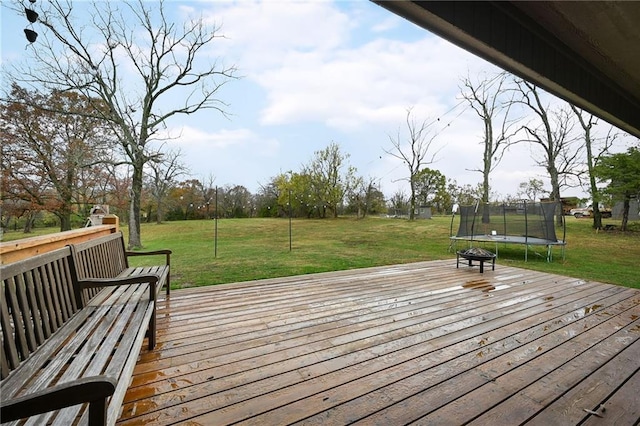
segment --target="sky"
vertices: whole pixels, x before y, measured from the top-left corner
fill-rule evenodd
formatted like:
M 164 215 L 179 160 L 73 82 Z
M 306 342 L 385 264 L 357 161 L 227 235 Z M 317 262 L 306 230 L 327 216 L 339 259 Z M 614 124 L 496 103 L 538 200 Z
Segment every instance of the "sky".
M 490 76 L 502 70 L 369 1 L 272 0 L 264 1 L 175 1 L 167 2 L 169 18 L 181 22 L 185 17 L 200 13 L 208 22 L 219 26 L 223 37 L 215 41 L 207 54 L 227 65 L 235 65 L 241 78 L 227 82 L 219 92 L 220 99 L 227 104 L 225 116 L 214 110 L 205 110 L 193 115 L 174 118 L 167 122 L 166 134 L 172 138 L 165 147 L 182 151 L 182 162 L 191 170 L 191 177 L 206 182 L 213 176 L 215 186 L 242 185 L 255 194 L 277 174 L 298 171 L 331 143 L 337 143 L 359 175 L 376 180 L 388 198 L 399 190 L 409 193 L 407 167 L 385 151 L 393 150 L 390 138 L 406 140 L 408 136 L 405 120 L 409 107 L 415 120 L 429 122 L 433 133 L 437 133 L 430 152 L 437 153 L 434 163 L 425 166 L 437 170 L 460 185 L 481 183 L 483 123 L 460 97 L 461 77 Z M 517 194 L 519 184 L 534 178 L 546 182 L 545 189 L 550 189 L 545 170 L 535 164 L 530 146 L 522 144 L 511 148 L 491 175 L 492 192 L 503 196 Z M 20 60 L 29 47 L 22 33 L 23 22 L 18 21 L 14 13 L 2 8 L 2 63 Z M 583 192 L 577 188 L 562 194 L 583 196 Z

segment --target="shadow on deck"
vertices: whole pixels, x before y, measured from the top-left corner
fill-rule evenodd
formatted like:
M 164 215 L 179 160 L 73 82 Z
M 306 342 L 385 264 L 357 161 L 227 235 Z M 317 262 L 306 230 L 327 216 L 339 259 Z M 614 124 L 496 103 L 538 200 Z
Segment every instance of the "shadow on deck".
M 478 268 L 456 267 L 454 259 L 266 280 L 176 291 L 158 305 L 158 345 L 154 351 L 143 350 L 125 400 L 120 424 L 193 424 L 212 425 L 236 423 L 275 425 L 295 423 L 332 425 L 359 422 L 366 424 L 505 424 L 633 424 L 640 420 L 640 290 L 502 266 L 479 275 Z

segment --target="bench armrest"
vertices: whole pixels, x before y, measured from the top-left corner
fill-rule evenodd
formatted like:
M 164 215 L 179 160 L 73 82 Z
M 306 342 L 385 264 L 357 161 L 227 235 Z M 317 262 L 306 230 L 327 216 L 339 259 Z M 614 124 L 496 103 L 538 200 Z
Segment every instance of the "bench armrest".
M 160 279 L 158 275 L 154 274 L 142 274 L 140 275 L 134 275 L 129 277 L 115 278 L 91 278 L 80 280 L 76 283 L 83 289 L 90 288 L 112 286 L 127 285 L 145 283 L 149 283 L 155 285 Z
M 155 251 L 143 251 L 139 252 L 131 251 L 125 251 L 125 255 L 128 257 L 141 256 L 159 255 L 163 255 L 167 256 L 165 261 L 166 265 L 170 265 L 170 256 L 173 252 L 170 250 L 159 250 Z
M 157 250 L 155 251 L 143 251 L 139 252 L 129 251 L 125 251 L 125 255 L 128 257 L 140 256 L 159 255 L 166 255 L 165 264 L 168 267 L 170 267 L 170 256 L 173 252 L 170 250 Z M 167 272 L 167 280 L 165 285 L 166 287 L 166 294 L 168 297 L 170 293 L 171 283 L 170 274 L 171 273 Z
M 89 402 L 89 416 L 91 420 L 103 418 L 106 423 L 106 416 L 107 398 L 114 394 L 117 382 L 113 379 L 105 376 L 94 376 L 80 379 L 41 390 L 32 394 L 12 399 L 0 401 L 0 417 L 3 423 L 17 420 Z
M 81 296 L 82 290 L 89 288 L 98 288 L 112 286 L 129 285 L 134 284 L 149 283 L 149 297 L 151 301 L 156 301 L 156 292 L 157 284 L 160 278 L 155 274 L 143 274 L 122 278 L 94 278 L 81 280 L 77 281 L 77 289 L 75 289 L 75 295 L 78 306 L 84 306 L 82 295 Z

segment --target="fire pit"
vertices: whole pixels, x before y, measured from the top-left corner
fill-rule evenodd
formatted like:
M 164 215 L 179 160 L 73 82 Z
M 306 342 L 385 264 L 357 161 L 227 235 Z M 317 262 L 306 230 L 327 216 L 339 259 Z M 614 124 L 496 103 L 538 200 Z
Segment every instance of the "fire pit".
M 456 267 L 459 268 L 459 261 L 461 256 L 464 259 L 468 260 L 468 266 L 474 266 L 471 261 L 478 261 L 480 268 L 480 273 L 484 273 L 484 262 L 490 260 L 492 263 L 492 270 L 495 270 L 495 264 L 496 254 L 487 250 L 480 248 L 470 248 L 466 250 L 461 250 L 457 251 L 457 260 Z

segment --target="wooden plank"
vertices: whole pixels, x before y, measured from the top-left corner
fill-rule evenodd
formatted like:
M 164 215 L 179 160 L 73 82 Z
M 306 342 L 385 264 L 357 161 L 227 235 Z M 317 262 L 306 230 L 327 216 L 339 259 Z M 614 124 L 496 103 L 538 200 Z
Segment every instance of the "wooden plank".
M 19 359 L 24 360 L 29 356 L 30 352 L 29 348 L 26 328 L 18 300 L 19 296 L 19 290 L 20 286 L 19 277 L 10 277 L 6 282 L 6 286 L 4 294 L 5 298 L 4 303 L 6 303 L 8 307 L 8 321 L 6 324 L 14 335 L 13 340 Z
M 289 422 L 343 424 L 361 419 L 363 423 L 399 424 L 422 418 L 439 407 L 446 407 L 487 386 L 498 376 L 515 377 L 520 389 L 535 390 L 538 382 L 545 383 L 538 364 L 547 356 L 558 368 L 551 370 L 574 375 L 564 387 L 577 390 L 590 379 L 581 379 L 578 357 L 574 369 L 562 370 L 568 342 L 581 341 L 588 354 L 590 338 L 604 339 L 616 332 L 602 325 L 613 318 L 602 313 L 618 313 L 619 323 L 628 325 L 631 319 L 619 314 L 640 306 L 640 291 L 501 266 L 494 272 L 487 271 L 482 278 L 470 270 L 455 271 L 455 262 L 449 260 L 279 279 L 179 291 L 158 305 L 159 344 L 155 351 L 143 351 L 118 424 L 228 423 L 281 424 Z M 485 279 L 497 290 L 484 293 L 463 285 Z M 480 404 L 471 415 L 472 419 L 488 409 Z M 615 353 L 634 353 L 634 346 Z M 608 362 L 591 375 L 606 371 Z M 623 385 L 613 382 L 615 390 Z
M 393 400 L 399 401 L 405 399 L 407 387 L 419 391 L 430 385 L 434 379 L 452 378 L 461 372 L 486 362 L 487 358 L 494 358 L 507 351 L 521 346 L 528 341 L 521 336 L 516 339 L 505 340 L 501 333 L 510 329 L 496 322 L 494 330 L 480 330 L 475 336 L 459 333 L 464 337 L 471 337 L 455 345 L 451 345 L 450 334 L 439 341 L 429 341 L 431 347 L 447 348 L 443 351 L 427 354 L 421 357 L 391 368 L 385 363 L 384 374 L 366 375 L 359 378 L 347 375 L 344 369 L 336 376 L 338 386 L 334 388 L 329 380 L 323 392 L 317 392 L 317 388 L 309 387 L 310 397 L 298 401 L 292 389 L 283 390 L 289 395 L 281 400 L 277 411 L 267 411 L 276 407 L 260 407 L 266 413 L 246 419 L 250 423 L 269 423 L 275 421 L 276 416 L 287 423 L 302 419 L 306 416 L 324 411 L 326 415 L 314 417 L 314 422 L 320 423 L 331 422 L 343 423 L 356 420 L 359 407 L 366 407 L 368 413 L 392 404 Z M 388 422 L 402 424 L 408 419 L 391 415 L 367 421 L 382 423 Z M 346 417 L 336 416 L 337 411 L 325 412 L 331 407 L 350 400 L 349 406 L 341 407 L 341 415 Z M 272 392 L 267 400 L 270 404 L 279 392 Z M 515 329 L 521 330 L 528 319 L 524 319 Z M 526 338 L 536 337 L 537 333 L 526 333 Z M 541 327 L 539 332 L 544 336 L 549 331 Z M 373 395 L 369 393 L 382 387 L 386 387 Z M 204 421 L 213 417 L 209 415 L 198 419 Z M 419 404 L 420 409 L 427 409 L 428 405 Z M 387 385 L 396 382 L 395 390 Z M 361 374 L 362 367 L 360 364 L 357 374 Z M 419 371 L 423 368 L 429 368 L 423 373 Z M 303 423 L 311 422 L 307 417 Z M 305 395 L 298 389 L 298 395 Z M 496 340 L 493 345 L 488 342 Z M 257 414 L 257 409 L 251 408 Z M 546 326 L 551 327 L 551 322 Z M 359 395 L 363 396 L 355 400 Z M 297 401 L 289 403 L 285 401 Z
M 236 351 L 213 358 L 210 353 L 196 349 L 186 354 L 165 361 L 160 358 L 148 367 L 155 369 L 162 369 L 165 365 L 198 363 L 199 368 L 203 369 L 246 359 L 250 363 L 257 356 L 263 355 L 275 358 L 274 349 L 276 345 L 278 350 L 277 358 L 286 355 L 291 357 L 308 350 L 308 345 L 317 341 L 319 345 L 333 347 L 343 341 L 366 341 L 367 345 L 381 339 L 391 339 L 393 335 L 405 335 L 411 326 L 421 331 L 425 326 L 432 327 L 456 321 L 460 318 L 465 318 L 473 315 L 487 305 L 497 309 L 503 306 L 497 301 L 488 301 L 479 294 L 477 299 L 469 298 L 474 302 L 467 305 L 459 305 L 457 298 L 450 299 L 448 303 L 460 306 L 448 306 L 442 302 L 433 304 L 422 310 L 420 305 L 413 309 L 414 313 L 406 318 L 381 317 L 375 314 L 369 322 L 348 321 L 350 325 L 345 328 L 334 327 L 329 330 L 329 334 L 304 334 L 298 339 L 288 339 L 269 345 L 260 347 L 255 350 Z M 506 305 L 511 304 L 513 300 L 508 295 L 500 296 Z M 476 315 L 473 321 L 477 322 L 484 321 L 481 316 Z M 286 333 L 290 331 L 288 326 L 284 329 L 280 329 L 280 333 Z M 523 288 L 523 295 L 535 290 Z M 456 326 L 460 327 L 466 323 L 459 322 Z M 538 297 L 537 293 L 527 297 Z M 140 374 L 142 366 L 136 371 Z M 334 314 L 330 311 L 329 316 Z
M 496 424 L 506 421 L 519 423 L 526 421 L 553 401 L 563 395 L 584 380 L 585 375 L 589 376 L 603 367 L 621 353 L 630 353 L 629 349 L 639 339 L 638 333 L 633 333 L 630 329 L 637 327 L 640 322 L 632 323 L 620 329 L 616 329 L 621 322 L 615 325 L 609 325 L 609 335 L 599 342 L 595 342 L 582 352 L 572 358 L 568 355 L 564 364 L 516 392 L 507 400 L 473 420 L 479 424 Z M 574 407 L 570 414 L 580 416 L 579 420 L 585 417 L 584 408 L 591 409 L 592 405 L 581 407 Z M 569 423 L 564 419 L 558 418 L 557 423 L 565 424 Z M 627 363 L 633 362 L 633 358 L 626 356 Z M 532 380 L 535 376 L 528 375 L 527 380 Z M 638 306 L 636 312 L 640 314 L 640 306 Z M 635 347 L 640 349 L 640 345 Z
M 212 357 L 218 354 L 224 354 L 228 345 L 233 344 L 233 353 L 237 355 L 242 348 L 262 347 L 263 343 L 267 344 L 279 335 L 286 335 L 290 345 L 296 346 L 295 339 L 304 339 L 304 344 L 310 343 L 308 334 L 317 340 L 332 337 L 328 332 L 344 335 L 359 329 L 369 329 L 376 325 L 389 327 L 390 322 L 395 328 L 402 328 L 407 323 L 399 322 L 405 320 L 424 322 L 428 322 L 437 318 L 433 315 L 445 316 L 457 312 L 464 312 L 474 306 L 481 306 L 487 300 L 478 294 L 475 299 L 471 297 L 467 298 L 467 302 L 475 301 L 476 305 L 468 305 L 449 308 L 447 304 L 458 304 L 459 296 L 450 296 L 422 304 L 417 300 L 403 307 L 396 303 L 394 298 L 390 305 L 396 305 L 393 310 L 384 305 L 369 309 L 370 313 L 356 312 L 352 315 L 345 313 L 343 317 L 331 319 L 332 315 L 318 319 L 314 322 L 292 323 L 288 321 L 281 323 L 274 321 L 274 325 L 265 330 L 258 328 L 252 333 L 239 333 L 235 331 L 235 336 L 231 334 L 234 330 L 224 328 L 228 332 L 213 333 L 204 341 L 195 345 L 191 353 L 199 353 L 206 350 L 206 355 Z M 161 354 L 155 354 L 150 359 L 152 363 L 149 367 L 158 366 L 157 362 L 165 357 L 170 358 L 174 351 L 165 345 Z M 186 352 L 188 345 L 188 341 L 176 346 L 176 351 Z M 285 343 L 281 338 L 277 338 L 278 348 L 285 348 Z M 140 361 L 138 372 L 140 372 L 145 359 L 144 354 Z M 262 350 L 268 354 L 272 350 L 267 346 Z M 428 317 L 421 318 L 420 314 L 433 314 Z M 243 318 L 239 318 L 244 325 L 247 321 Z M 270 318 L 264 318 L 265 322 L 271 323 Z
M 37 306 L 41 316 L 43 335 L 45 339 L 49 337 L 52 333 L 52 329 L 51 324 L 52 319 L 48 309 L 47 299 L 45 295 L 45 292 L 41 285 L 38 285 L 38 280 L 31 272 L 28 277 L 30 285 L 33 285 L 36 299 Z
M 45 264 L 38 268 L 37 278 L 36 283 L 42 287 L 47 297 L 47 308 L 50 314 L 50 318 L 52 319 L 52 330 L 55 331 L 63 325 L 64 321 L 64 317 L 61 309 L 57 290 L 54 283 L 51 280 L 51 271 L 50 264 Z
M 449 404 L 420 418 L 420 423 L 434 422 L 442 424 L 461 424 L 467 421 L 473 420 L 477 413 L 482 413 L 505 399 L 510 398 L 534 381 L 539 380 L 563 364 L 569 359 L 588 350 L 592 345 L 605 341 L 617 350 L 625 347 L 614 339 L 607 340 L 615 326 L 609 317 L 599 317 L 595 315 L 587 315 L 584 319 L 591 319 L 598 324 L 586 327 L 590 331 L 575 335 L 571 333 L 563 335 L 565 340 L 554 346 L 540 344 L 535 348 L 530 348 L 529 360 L 525 363 L 518 364 L 516 369 L 512 367 L 518 358 L 511 358 L 505 363 L 511 367 L 506 372 L 504 366 L 493 363 L 484 364 L 482 368 L 471 373 L 484 379 L 483 383 L 469 392 L 462 394 L 462 387 L 468 387 L 468 381 L 464 380 L 456 383 L 458 390 L 454 389 L 459 396 Z M 602 350 L 606 350 L 606 345 L 601 345 Z M 624 305 L 625 310 L 629 309 L 629 305 Z
M 11 370 L 17 368 L 20 363 L 20 356 L 15 341 L 16 336 L 13 331 L 13 322 L 9 311 L 8 302 L 11 296 L 10 296 L 8 288 L 7 280 L 2 280 L 2 287 L 3 303 L 0 303 L 0 322 L 3 338 L 3 344 L 2 348 L 3 352 L 3 360 L 6 360 L 6 366 Z M 3 373 L 2 378 L 4 379 L 8 374 L 3 367 Z
M 90 240 L 103 235 L 108 235 L 117 231 L 117 227 L 113 225 L 103 225 L 99 226 L 79 229 L 23 239 L 7 242 L 0 242 L 0 265 L 7 265 L 39 256 L 40 255 L 66 248 L 67 245 Z
M 25 274 L 23 278 L 25 282 L 27 301 L 32 316 L 32 320 L 34 337 L 37 347 L 45 341 L 45 335 L 43 315 L 41 311 L 40 306 L 37 299 L 35 287 L 33 283 L 32 276 L 29 274 Z
M 335 290 L 328 289 L 326 295 L 316 289 L 305 287 L 308 291 L 313 293 L 314 310 L 305 309 L 311 302 L 303 296 L 284 289 L 278 300 L 265 297 L 261 300 L 254 301 L 248 296 L 243 308 L 242 301 L 226 302 L 229 298 L 221 295 L 225 302 L 221 303 L 218 297 L 208 299 L 199 297 L 198 306 L 184 312 L 179 312 L 172 308 L 171 322 L 172 326 L 172 337 L 179 333 L 182 321 L 186 330 L 194 330 L 195 334 L 214 328 L 218 336 L 227 331 L 233 335 L 237 334 L 237 322 L 242 321 L 244 331 L 253 325 L 262 330 L 268 326 L 270 329 L 285 321 L 289 324 L 296 322 L 301 324 L 305 321 L 316 323 L 323 316 L 327 321 L 361 315 L 379 309 L 388 309 L 388 305 L 409 306 L 425 299 L 431 300 L 436 305 L 445 299 L 438 299 L 434 296 L 450 297 L 466 291 L 463 287 L 449 289 L 429 288 L 407 288 L 401 280 L 397 280 L 396 284 L 404 289 L 389 302 L 388 290 L 375 288 L 363 287 L 361 283 L 354 283 L 354 290 L 358 289 L 358 299 L 340 297 Z M 210 303 L 216 303 L 215 318 L 212 318 Z M 267 325 L 264 319 L 266 313 L 270 319 L 277 315 L 278 321 L 271 320 Z M 193 327 L 196 321 L 203 322 L 202 327 Z M 185 339 L 190 339 L 196 336 L 185 335 Z M 231 303 L 233 308 L 225 309 Z M 332 309 L 326 313 L 325 308 Z M 161 316 L 158 321 L 164 321 Z M 215 326 L 210 325 L 215 321 Z M 317 297 L 322 294 L 323 298 Z
M 340 423 L 352 421 L 366 417 L 373 412 L 381 412 L 369 420 L 381 422 L 385 419 L 396 419 L 399 423 L 412 421 L 420 414 L 444 404 L 452 397 L 442 386 L 454 378 L 466 384 L 471 381 L 484 384 L 489 378 L 471 374 L 472 381 L 464 375 L 481 365 L 502 357 L 504 365 L 514 365 L 514 359 L 505 359 L 510 353 L 525 354 L 536 353 L 538 346 L 561 343 L 555 333 L 565 327 L 569 334 L 583 330 L 587 323 L 577 321 L 574 311 L 599 300 L 608 293 L 611 300 L 620 300 L 620 294 L 611 289 L 606 294 L 595 289 L 581 298 L 565 304 L 567 298 L 558 300 L 548 311 L 534 315 L 538 322 L 529 328 L 530 318 L 515 321 L 506 326 L 478 333 L 466 340 L 448 346 L 437 340 L 432 342 L 438 349 L 418 364 L 420 368 L 410 364 L 406 365 L 406 373 L 395 373 L 387 369 L 381 383 L 366 384 L 361 380 L 323 392 L 318 397 L 324 400 L 317 403 L 322 412 L 305 420 L 304 424 L 322 424 L 333 421 Z M 424 393 L 435 386 L 440 386 L 441 398 L 434 392 L 433 401 L 424 397 Z M 350 387 L 356 388 L 358 393 L 354 394 Z M 515 360 L 524 355 L 518 355 Z
M 632 424 L 640 418 L 640 406 L 637 402 L 640 391 L 640 370 L 637 365 L 638 355 L 640 351 L 640 339 L 636 338 L 634 342 L 614 357 L 601 368 L 589 375 L 582 381 L 561 396 L 542 408 L 535 416 L 528 420 L 527 424 L 545 426 L 551 424 L 578 424 L 592 417 L 597 417 L 585 412 L 585 409 L 600 412 L 601 403 L 607 411 L 602 412 L 603 417 L 607 419 L 607 423 Z M 614 401 L 619 398 L 626 403 L 622 407 Z M 602 424 L 602 418 L 593 418 L 598 421 Z
M 57 309 L 59 310 L 61 318 L 61 323 L 63 323 L 74 313 L 69 304 L 66 295 L 68 288 L 69 282 L 63 281 L 58 265 L 54 261 L 54 263 L 47 265 L 47 283 L 53 290 L 57 304 Z
M 40 389 L 47 386 L 55 376 L 55 372 L 47 377 L 39 377 L 39 381 L 40 385 L 34 386 L 31 380 L 31 376 L 45 365 L 50 365 L 54 362 L 49 362 L 61 347 L 69 350 L 71 345 L 67 344 L 68 335 L 61 333 L 55 333 L 30 357 L 29 366 L 23 367 L 24 364 L 19 367 L 7 378 L 1 382 L 3 397 L 10 398 L 17 397 L 25 386 L 33 386 L 37 389 Z M 84 310 L 69 320 L 69 328 L 79 328 L 91 313 L 91 310 Z M 72 345 L 77 345 L 82 344 L 87 333 L 74 336 L 76 342 L 68 342 Z M 55 360 L 63 365 L 73 354 L 71 353 L 66 360 L 59 359 Z
M 292 362 L 291 359 L 277 355 L 275 357 L 279 358 L 283 364 L 289 364 L 292 369 L 302 368 L 300 365 Z M 245 369 L 241 367 L 236 368 L 232 368 L 229 364 L 222 366 L 220 366 L 219 370 L 229 370 L 229 374 L 233 374 L 234 371 L 244 371 Z M 216 387 L 219 392 L 222 388 L 221 387 L 220 376 L 213 374 L 210 376 L 216 378 L 215 382 L 211 382 L 211 386 Z M 169 379 L 169 381 L 174 385 L 182 381 L 189 382 L 189 378 L 186 376 L 179 376 L 175 380 Z M 180 407 L 176 407 L 176 411 L 183 408 L 188 412 L 193 413 L 194 408 L 197 412 L 197 407 L 187 407 L 184 405 Z M 260 374 L 265 374 L 265 367 L 266 361 L 255 362 L 253 363 L 261 365 L 260 370 Z M 202 401 L 198 401 L 199 403 L 202 402 L 201 406 L 207 407 L 212 406 L 218 406 L 213 401 L 210 403 Z M 170 376 L 166 376 L 166 371 L 161 369 L 162 373 L 157 375 L 165 380 Z M 196 398 L 199 394 L 194 387 L 190 387 L 188 391 L 192 392 Z M 324 356 L 319 354 L 315 356 L 317 362 L 317 359 L 327 359 L 326 355 Z M 347 348 L 347 353 L 352 352 L 356 350 L 355 348 Z M 332 365 L 336 364 L 336 359 L 332 357 L 331 362 Z M 158 406 L 158 401 L 156 401 L 152 404 L 148 404 L 151 406 Z M 542 304 L 547 304 L 548 301 L 542 300 L 541 301 Z M 206 370 L 207 374 L 213 372 L 213 370 Z M 327 348 L 328 353 L 331 353 L 332 349 Z M 378 356 L 381 353 L 378 351 L 374 353 Z M 219 400 L 221 397 L 224 401 L 224 395 L 220 395 Z M 505 316 L 501 314 L 500 315 L 496 314 L 496 317 Z M 270 380 L 272 381 L 270 382 L 279 383 L 279 381 Z M 167 418 L 173 414 L 167 414 Z M 158 419 L 154 417 L 154 421 L 158 421 Z M 295 376 L 300 377 L 297 372 Z M 245 396 L 248 394 L 244 393 L 241 395 Z M 137 406 L 136 408 L 136 412 L 139 412 Z M 168 395 L 166 396 L 169 398 L 172 396 Z M 150 416 L 147 420 L 151 420 Z M 334 353 L 336 348 L 333 348 Z M 180 364 L 178 361 L 176 364 Z M 245 390 L 244 392 L 249 392 Z M 176 412 L 171 412 L 174 414 Z M 125 405 L 125 409 L 127 408 Z
M 9 360 L 6 353 L 5 348 L 5 339 L 4 334 L 0 334 L 0 379 L 3 379 L 8 376 L 10 371 L 9 364 Z
M 112 290 L 109 300 L 114 303 L 97 307 L 87 307 L 82 312 L 93 309 L 93 313 L 82 327 L 82 340 L 73 339 L 64 344 L 64 348 L 56 356 L 39 377 L 41 387 L 68 381 L 81 377 L 103 374 L 117 378 L 121 375 L 117 373 L 124 371 L 127 364 L 135 363 L 140 346 L 135 347 L 130 344 L 136 337 L 126 334 L 139 335 L 141 322 L 148 313 L 145 309 L 148 305 L 148 286 L 128 286 L 107 290 Z M 46 413 L 29 419 L 28 423 L 39 424 L 47 423 L 55 418 L 56 424 L 70 424 L 72 420 L 86 411 L 86 406 L 75 406 L 52 413 Z M 120 402 L 114 400 L 111 417 L 113 423 L 120 409 Z M 48 372 L 54 373 L 57 371 L 64 371 L 63 375 L 53 381 L 51 374 L 48 382 L 43 381 Z M 122 386 L 126 391 L 127 381 Z M 69 363 L 64 369 L 60 366 Z M 144 337 L 144 326 L 141 333 Z M 72 355 L 66 358 L 65 353 Z M 110 367 L 105 370 L 108 362 Z
M 34 315 L 28 302 L 27 291 L 27 287 L 23 276 L 21 275 L 15 279 L 16 289 L 16 300 L 19 307 L 18 313 L 21 317 L 21 323 L 24 328 L 23 331 L 26 338 L 26 342 L 28 349 L 27 356 L 37 348 L 37 345 L 33 322 L 34 320 Z
M 606 411 L 603 415 L 604 420 L 595 416 L 589 416 L 583 424 L 588 426 L 595 425 L 601 425 L 604 423 L 614 425 L 636 425 L 640 423 L 640 404 L 638 404 L 638 395 L 640 395 L 640 368 L 638 368 L 633 375 L 618 388 L 604 403 Z M 634 364 L 637 366 L 637 352 Z

